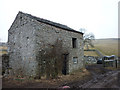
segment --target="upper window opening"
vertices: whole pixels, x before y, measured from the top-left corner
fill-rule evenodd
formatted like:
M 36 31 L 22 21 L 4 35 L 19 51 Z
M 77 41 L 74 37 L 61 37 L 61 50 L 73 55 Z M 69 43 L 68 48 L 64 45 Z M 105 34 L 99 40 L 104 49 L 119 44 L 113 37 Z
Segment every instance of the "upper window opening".
M 77 44 L 77 38 L 72 38 L 72 47 L 75 48 L 77 47 L 76 42 Z

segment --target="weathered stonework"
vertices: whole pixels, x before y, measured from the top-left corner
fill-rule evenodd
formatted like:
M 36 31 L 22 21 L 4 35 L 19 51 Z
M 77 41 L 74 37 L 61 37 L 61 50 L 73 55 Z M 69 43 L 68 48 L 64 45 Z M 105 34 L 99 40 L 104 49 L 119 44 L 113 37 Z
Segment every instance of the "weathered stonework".
M 51 21 L 49 21 L 49 22 L 43 19 L 42 20 L 42 21 L 36 17 L 20 12 L 19 12 L 9 31 L 8 35 L 9 53 L 9 59 L 10 65 L 14 71 L 14 73 L 17 73 L 18 69 L 22 68 L 21 69 L 25 75 L 36 75 L 36 65 L 37 67 L 36 57 L 39 51 L 44 50 L 44 48 L 49 48 L 49 45 L 54 45 L 54 44 L 57 39 L 63 41 L 63 48 L 68 51 L 69 55 L 68 54 L 68 59 L 67 68 L 68 66 L 67 72 L 69 73 L 80 68 L 84 67 L 84 63 L 83 58 L 84 57 L 83 50 L 83 37 L 82 33 L 75 31 L 69 30 L 69 29 L 67 26 L 66 28 L 62 27 L 62 28 L 57 25 L 52 25 L 54 23 L 53 21 L 51 25 Z M 76 38 L 76 48 L 73 48 L 72 38 Z M 75 64 L 73 61 L 73 57 L 77 57 L 78 60 Z

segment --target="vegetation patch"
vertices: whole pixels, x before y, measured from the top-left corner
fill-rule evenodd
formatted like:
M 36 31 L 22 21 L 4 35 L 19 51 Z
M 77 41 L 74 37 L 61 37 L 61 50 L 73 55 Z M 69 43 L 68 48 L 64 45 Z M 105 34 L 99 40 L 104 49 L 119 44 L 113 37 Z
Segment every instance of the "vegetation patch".
M 50 88 L 54 87 L 58 87 L 64 85 L 68 83 L 74 82 L 86 79 L 87 78 L 91 75 L 89 71 L 88 70 L 83 68 L 84 69 L 81 69 L 77 70 L 72 73 L 68 75 L 57 75 L 59 76 L 55 79 L 51 79 L 47 80 L 46 78 L 36 79 L 24 77 L 25 78 L 18 77 L 14 78 L 16 77 L 11 77 L 3 78 L 3 87 L 10 87 L 8 88 L 14 87 L 12 88 L 17 87 L 23 87 L 21 88 L 26 87 L 32 86 L 36 88 L 40 88 L 44 87 L 42 88 L 48 87 L 52 87 Z M 39 87 L 36 87 L 36 85 L 39 85 Z

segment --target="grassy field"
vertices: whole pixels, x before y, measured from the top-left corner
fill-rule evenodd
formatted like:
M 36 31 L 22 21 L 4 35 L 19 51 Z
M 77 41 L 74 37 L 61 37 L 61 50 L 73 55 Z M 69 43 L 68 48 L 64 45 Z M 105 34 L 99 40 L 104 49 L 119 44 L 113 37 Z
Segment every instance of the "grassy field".
M 100 56 L 94 51 L 84 51 L 84 56 Z M 91 45 L 88 45 L 90 50 L 94 50 L 96 48 L 89 46 Z M 86 46 L 84 46 L 84 50 L 87 50 Z
M 118 45 L 120 45 L 120 39 L 118 43 L 118 39 L 97 39 L 97 40 L 96 39 L 94 44 L 96 49 L 98 49 L 100 52 L 102 52 L 102 54 L 104 54 L 104 55 L 115 55 L 120 57 L 120 54 L 118 54 L 118 51 L 120 51 L 118 50 Z M 119 43 L 119 44 L 118 44 Z

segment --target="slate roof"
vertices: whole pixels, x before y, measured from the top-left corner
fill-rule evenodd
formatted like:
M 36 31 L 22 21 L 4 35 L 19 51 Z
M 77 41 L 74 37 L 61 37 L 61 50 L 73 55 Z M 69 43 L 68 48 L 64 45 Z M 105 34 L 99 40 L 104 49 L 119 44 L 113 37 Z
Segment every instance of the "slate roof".
M 27 16 L 40 22 L 54 26 L 58 28 L 59 28 L 69 31 L 78 33 L 83 34 L 83 33 L 75 30 L 65 25 L 61 24 L 48 20 L 34 16 L 33 15 L 21 12 L 18 13 L 21 13 Z

